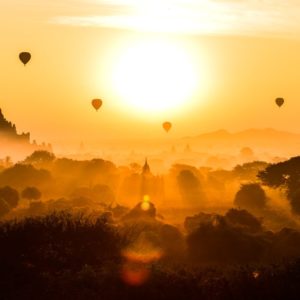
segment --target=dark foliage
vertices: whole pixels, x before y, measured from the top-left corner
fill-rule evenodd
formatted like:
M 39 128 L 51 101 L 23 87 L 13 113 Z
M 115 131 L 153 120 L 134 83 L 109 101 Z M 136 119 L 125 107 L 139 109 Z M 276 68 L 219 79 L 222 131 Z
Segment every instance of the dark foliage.
M 91 188 L 86 188 L 88 187 L 82 188 L 78 188 L 74 190 L 71 194 L 71 197 L 76 198 L 84 197 L 87 198 L 94 199 L 95 203 L 108 205 L 114 203 L 115 199 L 114 193 L 113 192 L 109 186 L 102 184 L 98 184 Z
M 286 161 L 275 164 L 272 164 L 263 171 L 259 172 L 258 177 L 262 182 L 264 184 L 271 187 L 276 188 L 281 188 L 286 190 L 287 197 L 290 202 L 292 210 L 295 214 L 300 214 L 300 193 L 299 189 L 300 183 L 300 156 L 296 156 Z
M 250 233 L 257 233 L 262 232 L 263 228 L 261 222 L 254 216 L 246 210 L 232 209 L 231 209 L 226 213 L 225 218 L 229 224 L 234 227 Z
M 276 257 L 277 259 L 298 258 L 300 257 L 300 232 L 296 230 L 288 228 L 283 228 L 282 230 L 275 234 L 274 235 L 272 246 L 270 250 L 269 256 L 272 257 Z
M 224 217 L 217 216 L 213 222 L 211 223 L 202 224 L 198 229 L 193 231 L 187 238 L 188 254 L 192 262 L 197 264 L 202 263 L 215 263 L 222 264 L 254 262 L 258 262 L 263 259 L 266 248 L 266 243 L 262 237 L 254 236 L 229 224 Z
M 215 300 L 234 299 L 279 299 L 299 299 L 300 261 L 296 260 L 274 264 L 248 263 L 256 260 L 261 250 L 260 238 L 255 239 L 255 235 L 247 234 L 240 228 L 236 228 L 236 224 L 255 223 L 244 211 L 231 210 L 225 217 L 213 217 L 213 224 L 205 223 L 187 237 L 190 255 L 201 256 L 207 259 L 217 256 L 230 263 L 225 265 L 219 260 L 219 264 L 208 266 L 184 263 L 184 261 L 173 261 L 171 265 L 167 260 L 162 259 L 142 266 L 148 275 L 146 280 L 141 285 L 130 285 L 123 280 L 122 271 L 126 265 L 122 255 L 122 250 L 133 242 L 136 237 L 145 236 L 166 245 L 163 251 L 167 252 L 179 245 L 180 237 L 179 232 L 172 226 L 153 221 L 139 223 L 130 229 L 128 222 L 122 231 L 107 221 L 107 217 L 101 216 L 92 218 L 81 215 L 73 216 L 65 212 L 42 217 L 28 218 L 21 221 L 0 223 L 0 299 L 73 299 L 100 299 L 111 300 L 115 299 L 174 300 L 191 299 Z M 286 228 L 274 236 L 273 254 L 284 258 L 282 247 L 289 245 L 287 254 L 294 258 L 299 257 L 300 233 Z M 154 233 L 158 233 L 160 238 L 156 240 Z M 236 264 L 247 260 L 247 264 Z M 229 220 L 235 225 L 229 224 Z
M 194 174 L 191 170 L 181 170 L 177 177 L 177 183 L 181 194 L 184 201 L 191 204 L 197 204 L 201 203 L 201 199 L 203 202 L 203 193 L 201 187 L 200 181 L 199 180 Z
M 246 180 L 255 180 L 258 173 L 259 172 L 265 170 L 268 165 L 268 163 L 261 161 L 255 161 L 253 162 L 245 163 L 241 165 L 237 165 L 233 170 L 233 174 L 239 178 L 239 179 Z
M 8 204 L 10 208 L 13 208 L 17 206 L 19 201 L 19 195 L 18 191 L 13 188 L 10 187 L 10 186 L 7 186 L 0 188 L 0 199 L 1 199 Z
M 24 188 L 28 186 L 39 186 L 43 184 L 51 182 L 51 175 L 49 171 L 42 169 L 37 169 L 32 166 L 33 165 L 19 164 L 14 165 L 14 166 L 4 170 L 0 175 L 0 184 L 7 185 Z
M 234 202 L 235 205 L 241 208 L 244 208 L 251 211 L 255 211 L 263 209 L 266 205 L 267 199 L 265 192 L 262 188 L 258 183 L 248 183 L 250 184 L 245 184 L 241 186 L 240 190 L 236 193 L 235 197 Z
M 188 233 L 191 233 L 196 230 L 201 226 L 206 224 L 210 224 L 214 222 L 215 219 L 219 217 L 217 214 L 212 214 L 200 212 L 199 214 L 190 217 L 186 217 L 184 223 L 184 227 Z
M 40 167 L 44 167 L 51 163 L 55 160 L 55 156 L 53 153 L 43 150 L 39 150 L 35 151 L 23 161 L 25 162 L 23 163 L 30 164 Z
M 0 218 L 7 214 L 11 209 L 11 208 L 6 201 L 1 198 L 0 199 Z
M 287 195 L 290 202 L 291 208 L 293 213 L 300 215 L 300 190 L 297 186 L 296 188 L 289 189 Z
M 41 192 L 35 187 L 28 187 L 24 189 L 21 194 L 22 198 L 24 198 L 30 200 L 37 200 L 41 198 Z
M 283 187 L 291 188 L 296 187 L 300 180 L 300 156 L 294 157 L 286 161 L 274 164 L 269 165 L 264 171 L 259 172 L 258 177 L 265 185 L 276 188 L 280 187 L 285 188 Z
M 33 269 L 54 272 L 64 269 L 76 270 L 80 270 L 84 264 L 102 265 L 103 260 L 111 259 L 115 260 L 119 252 L 119 240 L 116 231 L 106 223 L 105 219 L 100 217 L 94 220 L 92 220 L 82 215 L 73 216 L 65 212 L 61 212 L 42 217 L 28 218 L 21 221 L 3 223 L 0 228 L 0 264 L 2 267 L 12 271 L 21 266 L 29 266 Z

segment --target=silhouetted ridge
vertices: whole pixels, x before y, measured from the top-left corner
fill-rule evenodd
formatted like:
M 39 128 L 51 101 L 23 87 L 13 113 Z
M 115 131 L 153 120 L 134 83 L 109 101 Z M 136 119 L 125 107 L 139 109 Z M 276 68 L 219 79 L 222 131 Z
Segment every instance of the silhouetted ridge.
M 0 110 L 0 132 L 3 134 L 10 134 L 16 136 L 18 136 L 16 130 L 16 126 L 10 122 L 6 120 L 3 114 L 1 108 Z
M 7 156 L 5 155 L 13 156 L 14 150 L 18 149 L 19 150 L 27 150 L 31 152 L 38 150 L 44 150 L 52 152 L 52 148 L 51 144 L 47 144 L 43 143 L 38 145 L 34 139 L 32 143 L 30 141 L 30 134 L 29 132 L 18 134 L 17 132 L 16 125 L 6 119 L 0 107 L 0 141 L 3 146 L 1 149 L 0 154 L 2 156 Z
M 231 151 L 235 151 L 240 148 L 247 147 L 257 150 L 267 152 L 274 152 L 273 149 L 280 149 L 281 152 L 289 151 L 300 147 L 300 134 L 296 133 L 267 128 L 260 129 L 256 128 L 251 128 L 237 132 L 230 132 L 226 130 L 219 130 L 198 135 L 183 138 L 179 141 L 183 144 L 189 144 L 193 146 L 193 148 L 214 147 L 215 149 L 220 148 L 223 150 L 230 149 Z M 296 156 L 296 153 L 292 154 Z

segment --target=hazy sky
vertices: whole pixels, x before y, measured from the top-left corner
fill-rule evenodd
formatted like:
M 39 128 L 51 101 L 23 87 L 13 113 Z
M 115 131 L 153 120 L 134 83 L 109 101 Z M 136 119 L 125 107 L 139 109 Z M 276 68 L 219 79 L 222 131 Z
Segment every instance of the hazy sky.
M 214 0 L 144 0 L 72 0 L 1 0 L 0 5 L 0 106 L 8 119 L 15 122 L 19 131 L 30 131 L 34 140 L 51 142 L 73 140 L 98 140 L 102 138 L 163 137 L 167 135 L 161 128 L 162 121 L 171 121 L 174 125 L 168 136 L 175 137 L 193 135 L 222 128 L 234 131 L 252 127 L 258 128 L 273 127 L 277 129 L 300 132 L 299 114 L 300 110 L 300 1 L 236 0 L 228 1 Z M 25 68 L 17 58 L 20 51 L 29 51 L 33 56 Z M 103 105 L 97 113 L 90 104 L 93 98 L 103 98 Z M 274 103 L 275 97 L 285 97 L 286 104 L 279 109 Z

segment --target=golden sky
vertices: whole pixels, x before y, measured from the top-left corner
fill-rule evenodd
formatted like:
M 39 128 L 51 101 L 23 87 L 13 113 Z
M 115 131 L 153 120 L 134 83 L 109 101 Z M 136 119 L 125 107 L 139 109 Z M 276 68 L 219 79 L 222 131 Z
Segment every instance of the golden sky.
M 298 1 L 218 0 L 127 0 L 1 0 L 0 5 L 0 106 L 8 119 L 16 123 L 19 131 L 31 131 L 33 140 L 53 142 L 63 140 L 98 140 L 102 138 L 163 137 L 167 135 L 161 128 L 161 122 L 172 121 L 173 127 L 168 134 L 172 137 L 190 136 L 222 128 L 235 131 L 251 128 L 271 127 L 300 133 L 299 113 L 300 109 L 300 8 Z M 31 61 L 24 67 L 17 57 L 20 51 L 29 51 L 32 55 Z M 104 104 L 98 112 L 91 107 L 92 98 L 101 98 Z M 275 97 L 285 97 L 286 103 L 279 109 L 274 103 Z

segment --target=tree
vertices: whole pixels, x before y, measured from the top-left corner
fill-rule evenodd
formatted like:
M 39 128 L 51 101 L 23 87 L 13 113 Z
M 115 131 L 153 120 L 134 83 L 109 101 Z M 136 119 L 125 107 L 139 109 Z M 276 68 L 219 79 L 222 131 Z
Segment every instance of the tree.
M 265 170 L 268 165 L 269 164 L 263 161 L 254 161 L 252 162 L 245 163 L 241 165 L 237 165 L 233 170 L 233 174 L 239 178 L 243 180 L 255 180 L 257 176 L 258 172 Z
M 269 165 L 264 171 L 259 172 L 257 177 L 261 180 L 264 185 L 275 188 L 280 188 L 285 190 L 287 197 L 290 202 L 292 210 L 295 214 L 300 214 L 300 161 L 300 156 L 296 156 L 286 161 L 273 164 Z
M 114 202 L 115 200 L 115 196 L 113 192 L 109 186 L 101 184 L 98 184 L 94 186 L 92 191 L 95 197 L 99 203 L 106 204 L 108 205 Z
M 262 225 L 260 220 L 246 210 L 243 209 L 241 210 L 233 208 L 228 211 L 227 212 L 225 216 L 226 221 L 232 226 L 245 232 L 252 233 L 257 233 L 262 231 Z
M 109 186 L 101 184 L 96 184 L 93 188 L 83 187 L 77 188 L 73 191 L 71 195 L 74 198 L 72 199 L 88 198 L 96 203 L 103 205 L 108 205 L 114 202 L 115 201 L 115 197 L 113 192 Z
M 203 197 L 203 193 L 201 187 L 200 181 L 198 179 L 193 173 L 192 171 L 188 170 L 182 170 L 177 177 L 177 181 L 182 197 L 185 201 L 188 201 L 188 203 L 199 204 Z
M 6 201 L 1 198 L 0 199 L 0 217 L 1 217 L 8 213 L 11 209 L 11 208 L 7 203 Z
M 234 226 L 230 223 L 222 216 L 216 216 L 212 222 L 200 224 L 198 228 L 189 233 L 186 239 L 188 257 L 192 263 L 216 263 L 227 264 L 251 262 L 258 262 L 262 257 L 266 248 L 266 243 L 262 237 L 251 234 Z
M 19 195 L 18 191 L 13 188 L 12 188 L 9 186 L 5 186 L 1 188 L 0 189 L 0 199 L 1 199 L 7 203 L 11 208 L 13 208 L 17 206 L 19 201 Z
M 252 211 L 256 211 L 265 208 L 267 199 L 265 192 L 260 185 L 261 184 L 255 183 L 248 183 L 250 184 L 245 184 L 241 185 L 240 190 L 236 193 L 234 201 L 234 204 L 239 207 L 242 208 Z
M 21 164 L 17 164 L 12 167 L 4 170 L 0 175 L 0 185 L 9 185 L 14 186 L 20 188 L 24 188 L 28 186 L 38 186 L 50 181 L 51 179 L 51 175 L 49 171 L 42 169 L 36 169 L 31 165 Z
M 299 214 L 300 216 L 300 188 L 299 188 L 294 191 L 290 191 L 288 195 L 290 203 L 292 210 L 295 214 Z
M 30 200 L 36 200 L 40 199 L 42 194 L 41 193 L 36 187 L 28 187 L 24 189 L 21 194 L 22 198 Z
M 52 153 L 48 151 L 44 150 L 39 150 L 35 151 L 30 155 L 26 158 L 25 157 L 24 163 L 29 164 L 31 164 L 40 167 L 45 167 L 52 163 L 55 159 L 55 155 Z
M 249 161 L 254 159 L 254 154 L 253 150 L 249 147 L 243 147 L 240 151 L 240 155 L 243 160 L 245 161 Z

